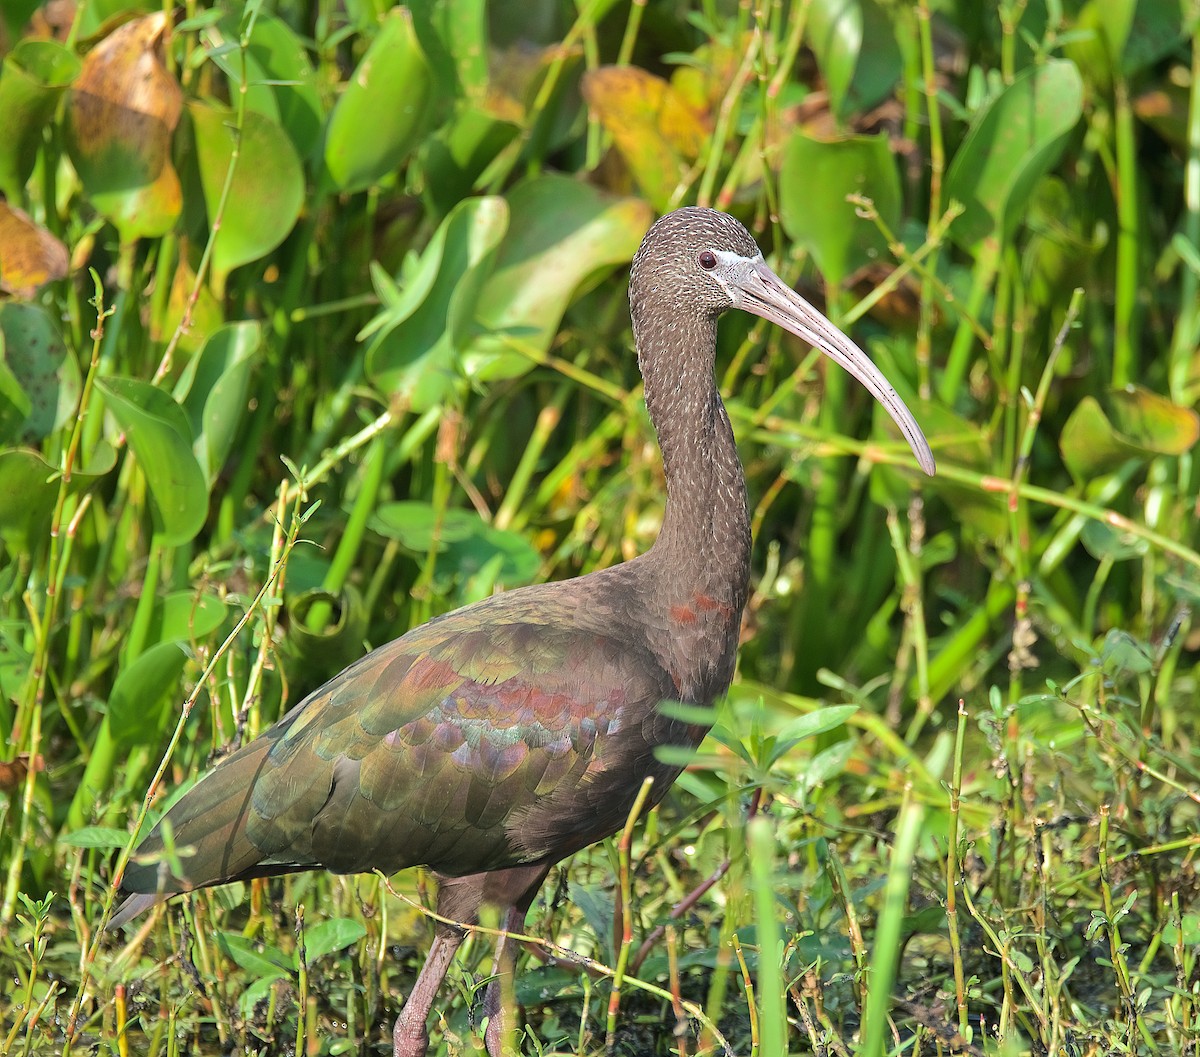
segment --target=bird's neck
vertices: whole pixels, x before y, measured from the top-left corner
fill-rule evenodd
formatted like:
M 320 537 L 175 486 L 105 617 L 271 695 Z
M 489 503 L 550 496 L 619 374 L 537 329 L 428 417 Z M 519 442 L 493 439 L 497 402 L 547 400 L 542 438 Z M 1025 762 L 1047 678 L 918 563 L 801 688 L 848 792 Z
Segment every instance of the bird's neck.
M 732 633 L 734 643 L 748 589 L 751 542 L 744 476 L 730 422 L 712 376 L 717 322 L 703 319 L 681 324 L 678 315 L 668 322 L 638 320 L 635 315 L 635 335 L 643 365 L 647 407 L 658 436 L 664 462 L 667 495 L 663 523 L 657 541 L 646 557 L 657 570 L 660 589 L 677 614 L 715 612 Z

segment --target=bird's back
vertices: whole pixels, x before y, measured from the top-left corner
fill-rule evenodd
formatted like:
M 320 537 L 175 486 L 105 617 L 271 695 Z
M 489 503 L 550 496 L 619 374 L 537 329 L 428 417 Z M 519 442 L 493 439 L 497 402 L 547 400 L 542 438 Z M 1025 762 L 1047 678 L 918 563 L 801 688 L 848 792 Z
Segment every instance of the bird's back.
M 453 876 L 558 859 L 620 828 L 646 775 L 654 775 L 658 800 L 679 771 L 655 758 L 659 745 L 697 743 L 705 732 L 672 719 L 658 707 L 662 701 L 697 698 L 669 671 L 647 628 L 635 563 L 576 580 L 516 590 L 445 615 L 372 652 L 302 701 L 270 730 L 223 761 L 168 812 L 184 875 L 161 882 L 154 862 L 130 866 L 122 886 L 127 893 L 170 893 L 245 878 L 316 868 L 348 873 L 379 869 L 388 874 L 419 863 Z M 162 850 L 161 822 L 139 851 L 144 859 Z M 141 898 L 131 912 L 150 904 Z

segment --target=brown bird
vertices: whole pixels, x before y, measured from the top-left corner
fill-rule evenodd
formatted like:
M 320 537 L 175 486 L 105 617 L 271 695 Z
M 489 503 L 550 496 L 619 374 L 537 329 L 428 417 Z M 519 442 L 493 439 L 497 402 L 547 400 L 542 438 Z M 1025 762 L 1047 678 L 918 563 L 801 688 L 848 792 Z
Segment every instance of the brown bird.
M 169 895 L 239 880 L 321 868 L 343 874 L 426 865 L 438 878 L 437 912 L 450 921 L 473 924 L 484 902 L 502 909 L 504 930 L 518 931 L 552 864 L 621 828 L 646 777 L 654 777 L 649 803 L 659 802 L 681 770 L 658 759 L 661 746 L 697 747 L 707 729 L 672 718 L 659 707 L 664 701 L 710 706 L 730 685 L 749 578 L 751 541 L 744 478 L 731 426 L 714 380 L 717 318 L 732 307 L 760 315 L 812 343 L 860 380 L 899 425 L 924 472 L 934 473 L 934 456 L 911 413 L 866 354 L 772 273 L 747 229 L 726 213 L 686 207 L 661 218 L 647 233 L 633 261 L 629 286 L 633 329 L 647 406 L 664 458 L 667 497 L 662 529 L 652 549 L 634 560 L 575 579 L 512 590 L 437 618 L 372 652 L 301 701 L 268 731 L 221 762 L 167 812 L 177 846 L 190 849 L 177 878 L 163 865 L 131 865 L 121 885 L 128 897 L 111 922 L 118 926 Z M 428 1047 L 427 1017 L 464 931 L 439 921 L 426 962 L 393 1028 L 394 1057 L 423 1057 Z M 516 948 L 506 934 L 499 941 L 484 1004 L 488 1053 L 500 1057 L 503 1034 L 500 976 L 511 973 Z M 142 862 L 164 850 L 159 824 L 139 848 Z

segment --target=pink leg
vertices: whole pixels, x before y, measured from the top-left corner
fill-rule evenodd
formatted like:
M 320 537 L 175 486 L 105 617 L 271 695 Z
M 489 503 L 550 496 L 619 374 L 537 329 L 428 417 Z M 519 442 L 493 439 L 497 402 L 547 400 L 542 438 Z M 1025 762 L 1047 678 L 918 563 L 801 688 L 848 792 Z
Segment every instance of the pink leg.
M 514 964 L 518 945 L 510 934 L 523 931 L 526 914 L 526 908 L 512 907 L 507 912 L 501 926 L 505 933 L 497 941 L 492 970 L 493 977 L 486 990 L 483 1008 L 487 1021 L 485 1040 L 489 1057 L 502 1057 L 504 1044 L 508 1043 L 511 1052 L 519 1052 L 515 1045 L 516 1024 L 510 1014 L 515 1004 L 513 997 Z
M 416 982 L 395 1023 L 393 1033 L 393 1057 L 425 1057 L 428 1048 L 429 1038 L 426 1022 L 433 1003 L 446 973 L 464 937 L 460 931 L 439 926 L 425 962 Z

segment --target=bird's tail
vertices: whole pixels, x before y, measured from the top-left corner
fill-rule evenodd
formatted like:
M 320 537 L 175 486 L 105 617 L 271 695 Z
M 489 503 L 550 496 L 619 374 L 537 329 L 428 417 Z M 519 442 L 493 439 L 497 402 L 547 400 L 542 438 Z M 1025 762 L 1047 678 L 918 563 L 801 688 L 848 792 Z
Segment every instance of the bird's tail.
M 110 921 L 107 928 L 117 928 L 164 899 L 183 892 L 258 875 L 255 867 L 261 865 L 262 853 L 250 840 L 245 829 L 254 786 L 274 739 L 260 738 L 229 756 L 174 805 L 139 846 L 123 877 L 121 891 L 126 897 Z M 163 824 L 169 820 L 175 854 L 164 858 Z M 172 871 L 172 858 L 179 876 Z

